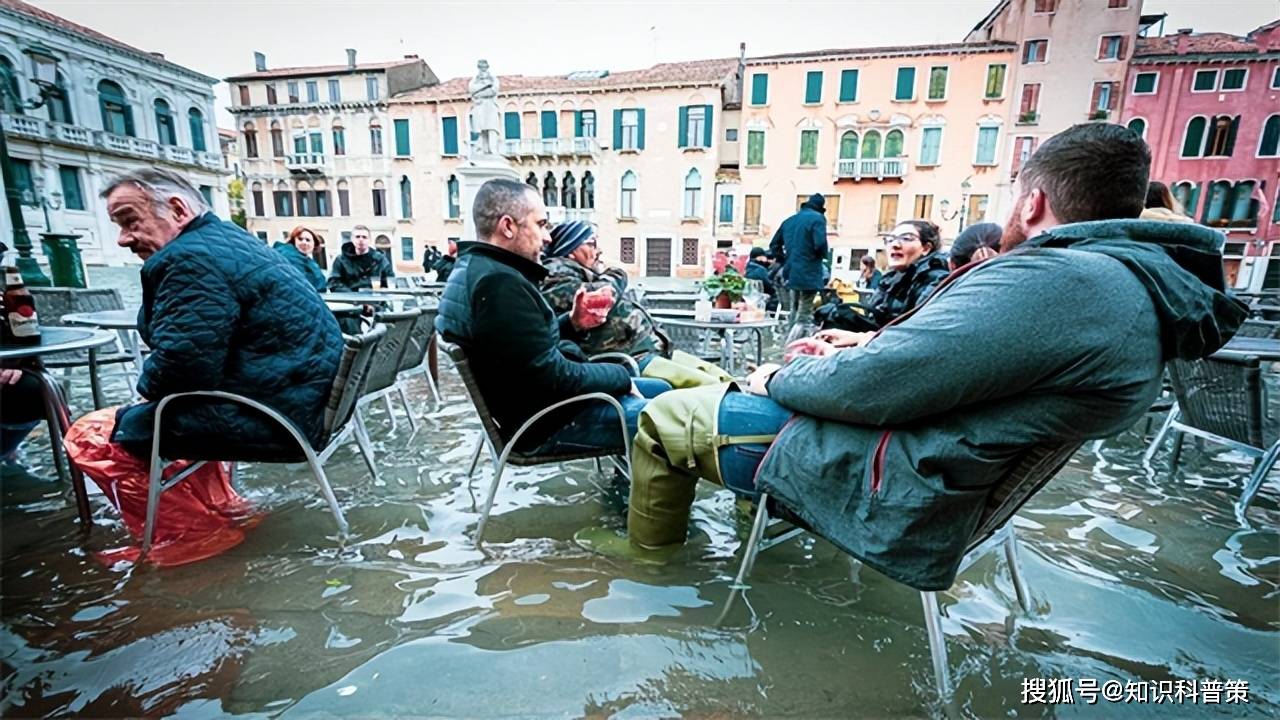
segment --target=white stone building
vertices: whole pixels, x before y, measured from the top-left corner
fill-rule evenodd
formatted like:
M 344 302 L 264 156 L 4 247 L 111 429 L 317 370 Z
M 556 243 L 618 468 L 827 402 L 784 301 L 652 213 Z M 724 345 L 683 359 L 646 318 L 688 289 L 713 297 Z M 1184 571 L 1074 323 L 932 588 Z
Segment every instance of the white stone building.
M 0 0 L 0 79 L 8 88 L 0 115 L 13 163 L 15 182 L 24 196 L 23 215 L 34 245 L 39 251 L 39 233 L 47 230 L 80 234 L 81 252 L 87 264 L 119 264 L 137 262 L 130 252 L 116 245 L 117 231 L 98 196 L 109 176 L 142 166 L 159 166 L 182 173 L 207 197 L 218 216 L 227 217 L 226 181 L 230 175 L 221 154 L 216 126 L 213 86 L 217 80 L 111 38 L 19 0 Z M 59 93 L 38 109 L 23 108 L 10 100 L 15 95 L 25 101 L 40 98 L 40 91 L 30 79 L 33 70 L 26 50 L 36 46 L 57 57 Z M 0 234 L 12 239 L 12 222 L 5 204 L 0 221 Z

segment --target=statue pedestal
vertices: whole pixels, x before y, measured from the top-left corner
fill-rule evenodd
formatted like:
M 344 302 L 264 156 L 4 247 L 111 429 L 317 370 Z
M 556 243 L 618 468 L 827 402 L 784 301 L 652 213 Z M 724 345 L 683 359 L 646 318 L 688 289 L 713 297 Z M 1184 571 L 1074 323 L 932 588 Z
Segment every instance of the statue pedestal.
M 460 177 L 460 204 L 463 214 L 463 230 L 461 240 L 466 241 L 476 240 L 472 209 L 477 192 L 484 183 L 490 180 L 501 178 L 521 182 L 520 175 L 505 158 L 497 156 L 482 156 L 473 159 L 456 169 L 455 173 Z

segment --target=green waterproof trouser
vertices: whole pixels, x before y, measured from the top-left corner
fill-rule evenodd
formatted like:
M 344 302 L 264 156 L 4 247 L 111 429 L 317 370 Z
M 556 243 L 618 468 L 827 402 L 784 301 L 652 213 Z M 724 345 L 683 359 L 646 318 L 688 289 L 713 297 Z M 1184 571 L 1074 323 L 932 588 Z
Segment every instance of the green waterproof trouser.
M 721 398 L 733 387 L 732 382 L 664 393 L 651 400 L 641 413 L 632 450 L 632 480 L 628 516 L 628 534 L 632 543 L 651 548 L 683 543 L 687 537 L 688 524 L 698 479 L 702 478 L 723 486 L 718 459 L 720 449 L 726 445 L 773 442 L 775 435 L 722 436 L 716 433 Z
M 641 374 L 642 377 L 666 380 L 676 389 L 691 388 L 727 383 L 732 381 L 733 377 L 714 364 L 706 362 L 688 353 L 676 349 L 670 359 L 655 356 L 647 363 Z

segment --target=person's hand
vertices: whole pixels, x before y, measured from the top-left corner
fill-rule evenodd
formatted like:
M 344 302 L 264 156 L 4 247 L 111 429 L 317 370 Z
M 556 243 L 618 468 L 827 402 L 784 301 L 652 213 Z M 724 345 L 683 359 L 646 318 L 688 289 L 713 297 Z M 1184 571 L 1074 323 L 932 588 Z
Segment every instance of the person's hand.
M 22 376 L 23 371 L 19 369 L 0 368 L 0 385 L 14 385 Z
M 761 396 L 768 396 L 767 383 L 772 376 L 782 367 L 773 363 L 766 363 L 755 369 L 746 379 L 746 392 Z
M 836 348 L 855 347 L 865 344 L 875 334 L 871 332 L 856 332 L 837 329 L 826 329 L 814 334 L 817 339 L 830 344 Z
M 986 246 L 980 246 L 971 254 L 970 262 L 981 261 L 996 257 L 998 254 L 996 250 Z
M 614 303 L 614 296 L 612 287 L 607 286 L 598 290 L 589 292 L 580 287 L 574 297 L 570 317 L 571 324 L 577 331 L 586 331 L 600 326 L 606 321 L 608 314 Z
M 789 362 L 796 357 L 804 355 L 822 357 L 829 355 L 837 351 L 836 347 L 829 343 L 814 337 L 803 337 L 787 345 L 784 354 L 784 363 Z

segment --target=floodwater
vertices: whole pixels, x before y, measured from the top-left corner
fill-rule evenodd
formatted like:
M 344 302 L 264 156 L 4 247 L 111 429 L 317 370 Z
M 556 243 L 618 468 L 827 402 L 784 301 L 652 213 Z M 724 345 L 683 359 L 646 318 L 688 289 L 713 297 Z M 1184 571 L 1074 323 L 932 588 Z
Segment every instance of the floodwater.
M 451 369 L 442 382 L 448 403 L 410 433 L 402 415 L 393 431 L 380 404 L 369 417 L 383 481 L 373 484 L 354 449 L 337 452 L 327 470 L 352 527 L 352 538 L 340 546 L 331 517 L 305 469 L 246 465 L 239 481 L 244 493 L 269 513 L 240 546 L 217 558 L 178 568 L 103 566 L 93 553 L 125 544 L 128 537 L 102 496 L 94 496 L 95 526 L 87 540 L 78 533 L 74 509 L 54 477 L 45 434 L 36 434 L 23 452 L 24 468 L 3 468 L 0 642 L 0 713 L 7 717 L 180 715 L 496 717 L 819 717 L 952 716 L 1003 717 L 1186 716 L 1275 717 L 1280 707 L 1280 513 L 1274 477 L 1250 510 L 1251 529 L 1236 526 L 1231 507 L 1249 462 L 1229 452 L 1187 444 L 1179 474 L 1170 479 L 1162 454 L 1153 473 L 1141 469 L 1142 428 L 1085 449 L 1016 518 L 1033 612 L 1019 611 L 1003 560 L 991 555 L 974 564 L 941 599 L 956 698 L 948 705 L 937 701 L 918 593 L 851 563 L 828 543 L 805 536 L 761 555 L 745 600 L 720 619 L 738 565 L 738 520 L 730 497 L 704 487 L 694 511 L 695 533 L 685 554 L 667 566 L 642 566 L 593 556 L 573 545 L 572 534 L 584 525 L 623 523 L 621 500 L 589 463 L 516 471 L 499 492 L 485 556 L 471 546 L 478 498 L 492 474 L 483 466 L 471 493 L 464 474 L 479 426 Z M 1023 702 L 1024 681 L 1066 678 L 1133 684 L 1178 680 L 1246 681 L 1248 702 L 1108 702 L 1049 705 Z M 87 380 L 72 378 L 75 414 L 89 409 Z M 107 391 L 120 401 L 127 396 L 123 377 L 111 369 Z M 426 389 L 415 381 L 411 397 L 425 409 Z

